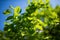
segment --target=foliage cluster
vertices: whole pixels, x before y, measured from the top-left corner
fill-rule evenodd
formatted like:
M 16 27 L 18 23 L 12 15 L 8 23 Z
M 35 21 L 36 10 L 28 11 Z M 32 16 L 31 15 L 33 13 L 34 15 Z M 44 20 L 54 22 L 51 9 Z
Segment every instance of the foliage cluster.
M 18 6 L 14 8 L 13 6 L 10 6 L 10 8 L 4 11 L 5 16 L 6 15 L 9 15 L 6 19 L 5 25 L 4 28 L 4 32 L 0 32 L 0 40 L 60 40 L 60 6 L 57 6 L 53 9 L 49 2 L 51 1 L 47 0 L 43 0 L 45 1 L 40 0 L 36 1 L 38 0 L 32 0 L 32 2 L 31 2 L 28 0 L 29 4 L 27 8 L 26 7 L 26 12 L 22 13 L 20 12 L 22 11 L 20 7 Z M 12 14 L 11 16 L 10 14 Z M 12 13 L 12 11 L 13 11 L 13 12 Z

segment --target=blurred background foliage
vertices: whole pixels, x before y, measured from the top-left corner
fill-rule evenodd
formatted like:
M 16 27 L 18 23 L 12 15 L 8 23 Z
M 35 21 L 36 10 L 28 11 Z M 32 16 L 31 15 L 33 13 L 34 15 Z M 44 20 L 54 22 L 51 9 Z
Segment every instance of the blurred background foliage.
M 11 8 L 6 10 L 2 13 L 5 15 L 9 15 L 11 16 L 9 16 L 6 18 L 6 22 L 3 24 L 5 24 L 4 29 L 4 31 L 0 31 L 0 40 L 60 40 L 60 6 L 58 5 L 54 8 L 53 9 L 49 2 L 51 1 L 49 0 L 37 0 L 39 1 L 35 0 L 31 0 L 33 1 L 31 3 L 30 0 L 28 0 L 29 5 L 27 6 L 25 10 L 27 10 L 23 13 L 21 13 L 22 9 L 18 6 L 15 7 L 11 6 L 9 7 Z M 12 11 L 13 9 L 13 13 Z M 11 15 L 9 14 L 13 14 Z

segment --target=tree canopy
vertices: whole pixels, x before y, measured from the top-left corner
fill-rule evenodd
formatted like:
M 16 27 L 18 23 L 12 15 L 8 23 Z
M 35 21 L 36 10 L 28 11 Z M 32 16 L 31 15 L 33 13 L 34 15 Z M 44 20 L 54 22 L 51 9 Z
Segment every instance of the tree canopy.
M 60 40 L 60 5 L 59 7 L 58 5 L 54 8 L 53 9 L 49 2 L 51 1 L 49 0 L 37 0 L 39 1 L 35 0 L 31 0 L 33 1 L 31 3 L 30 0 L 28 0 L 29 5 L 27 6 L 25 10 L 27 10 L 23 13 L 21 13 L 22 9 L 18 6 L 15 7 L 11 6 L 10 7 L 10 8 L 4 11 L 3 14 L 5 15 L 9 15 L 6 19 L 6 22 L 3 24 L 5 24 L 4 28 L 4 32 L 1 32 L 0 35 L 0 39 L 3 40 Z M 11 13 L 13 15 L 10 15 Z M 2 35 L 2 36 L 1 37 L 1 35 Z

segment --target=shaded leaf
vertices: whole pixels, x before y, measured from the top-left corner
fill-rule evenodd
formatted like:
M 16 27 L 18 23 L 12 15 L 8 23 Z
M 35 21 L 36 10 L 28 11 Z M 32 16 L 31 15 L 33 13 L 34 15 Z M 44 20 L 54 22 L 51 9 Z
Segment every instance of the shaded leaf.
M 9 18 L 8 16 L 6 20 L 7 20 L 13 19 L 13 16 L 9 16 Z

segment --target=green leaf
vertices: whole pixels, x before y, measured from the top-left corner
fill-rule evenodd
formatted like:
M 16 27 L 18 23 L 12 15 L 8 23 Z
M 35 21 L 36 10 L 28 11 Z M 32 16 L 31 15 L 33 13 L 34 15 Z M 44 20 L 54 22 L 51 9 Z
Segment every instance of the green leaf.
M 11 13 L 12 12 L 8 9 L 4 11 L 4 12 L 2 13 L 6 15 Z
M 14 19 L 13 18 L 13 16 L 9 16 L 6 20 Z
M 19 13 L 21 10 L 22 9 L 18 6 L 14 8 L 14 13 Z

